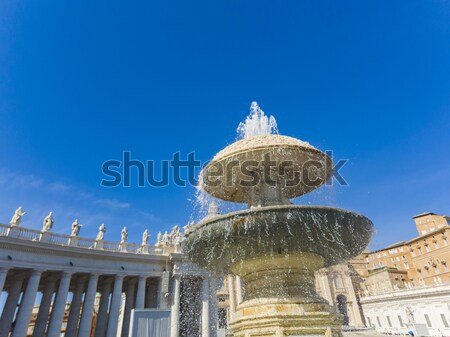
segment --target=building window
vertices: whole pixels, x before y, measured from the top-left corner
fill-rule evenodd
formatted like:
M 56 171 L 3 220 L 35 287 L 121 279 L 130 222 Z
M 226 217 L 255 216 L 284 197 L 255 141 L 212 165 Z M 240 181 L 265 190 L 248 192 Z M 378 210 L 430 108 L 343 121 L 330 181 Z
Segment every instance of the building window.
M 412 249 L 411 253 L 412 257 L 416 257 L 416 255 L 414 251 Z
M 342 279 L 341 275 L 337 274 L 335 275 L 334 276 L 334 284 L 336 289 L 342 289 L 344 288 Z
M 419 247 L 417 248 L 419 255 L 422 255 L 422 251 L 421 247 Z
M 444 269 L 447 273 L 449 270 L 449 269 L 447 265 L 447 263 L 442 263 L 444 267 Z
M 367 321 L 370 328 L 371 327 L 373 326 L 371 321 L 370 317 L 367 317 Z
M 395 262 L 395 258 L 394 257 L 390 259 L 392 260 L 390 261 Z
M 399 320 L 400 327 L 404 327 L 404 325 L 402 319 L 400 315 L 398 315 L 398 322 Z
M 430 252 L 431 250 L 428 244 L 426 245 L 425 246 L 426 252 Z
M 405 262 L 404 265 L 405 269 L 409 269 L 409 267 L 408 262 Z
M 402 259 L 405 260 L 406 260 L 406 256 L 402 256 Z
M 415 283 L 413 279 L 412 278 L 410 282 L 412 287 L 415 287 Z
M 444 314 L 440 314 L 440 316 L 445 328 L 449 328 L 449 325 L 447 320 Z
M 429 314 L 425 314 L 424 316 L 426 321 L 427 326 L 431 328 L 432 326 L 430 319 L 428 315 Z
M 381 329 L 381 324 L 379 316 L 376 317 L 378 325 Z
M 392 327 L 392 324 L 389 316 L 386 316 L 386 317 L 389 327 Z
M 439 245 L 437 241 L 434 241 L 434 245 L 436 249 L 439 248 Z
M 447 238 L 444 238 L 443 241 L 445 246 L 449 245 L 448 244 L 448 242 Z

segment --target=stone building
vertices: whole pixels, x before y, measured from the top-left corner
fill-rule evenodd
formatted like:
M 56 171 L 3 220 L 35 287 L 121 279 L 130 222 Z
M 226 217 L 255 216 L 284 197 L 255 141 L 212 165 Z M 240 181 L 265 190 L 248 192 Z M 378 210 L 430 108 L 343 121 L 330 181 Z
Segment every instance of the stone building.
M 383 249 L 368 253 L 364 253 L 362 257 L 365 261 L 365 268 L 359 268 L 359 273 L 364 280 L 360 285 L 360 302 L 366 323 L 381 332 L 392 334 L 406 333 L 410 330 L 414 330 L 422 336 L 450 336 L 450 273 L 448 265 L 450 261 L 450 217 L 435 214 L 428 212 L 413 217 L 419 235 L 411 240 L 399 242 Z
M 414 217 L 419 236 L 412 239 L 406 242 L 402 241 L 380 250 L 366 254 L 365 258 L 367 264 L 366 277 L 371 278 L 379 272 L 383 271 L 387 278 L 393 279 L 389 282 L 391 289 L 403 289 L 413 287 L 417 285 L 432 285 L 446 283 L 450 282 L 450 272 L 448 264 L 450 261 L 449 237 L 450 231 L 450 218 L 446 216 L 437 215 L 433 213 L 424 213 Z M 365 289 L 367 294 L 377 294 L 377 290 L 371 288 L 371 284 L 367 284 Z

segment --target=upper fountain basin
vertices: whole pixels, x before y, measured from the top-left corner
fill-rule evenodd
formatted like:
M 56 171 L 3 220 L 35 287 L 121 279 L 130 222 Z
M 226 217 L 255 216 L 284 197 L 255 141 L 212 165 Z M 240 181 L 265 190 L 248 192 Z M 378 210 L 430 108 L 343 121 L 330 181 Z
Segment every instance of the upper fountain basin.
M 330 207 L 289 205 L 285 206 L 269 206 L 240 211 L 219 216 L 201 222 L 186 232 L 186 237 L 182 244 L 185 255 L 193 262 L 207 269 L 214 271 L 227 271 L 232 265 L 253 257 L 289 255 L 302 252 L 318 254 L 323 257 L 324 265 L 329 266 L 344 262 L 359 254 L 367 247 L 373 231 L 373 223 L 367 218 L 359 214 L 345 210 Z
M 218 153 L 213 159 L 201 172 L 201 186 L 207 193 L 223 200 L 243 203 L 247 203 L 251 206 L 262 206 L 288 204 L 290 199 L 307 193 L 317 188 L 323 184 L 333 175 L 333 164 L 331 158 L 308 143 L 291 137 L 271 134 L 266 134 L 243 139 L 230 145 Z

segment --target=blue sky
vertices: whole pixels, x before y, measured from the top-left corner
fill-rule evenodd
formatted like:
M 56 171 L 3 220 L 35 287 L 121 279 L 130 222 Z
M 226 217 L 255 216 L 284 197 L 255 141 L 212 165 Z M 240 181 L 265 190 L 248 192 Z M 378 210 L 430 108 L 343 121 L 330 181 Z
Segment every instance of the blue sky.
M 373 220 L 378 230 L 371 247 L 376 248 L 416 235 L 411 216 L 427 211 L 450 215 L 450 42 L 450 3 L 446 1 L 203 1 L 0 1 L 0 223 L 8 223 L 14 210 L 20 205 L 28 212 L 24 219 L 25 227 L 40 228 L 45 214 L 54 211 L 55 231 L 69 234 L 71 221 L 76 218 L 84 225 L 81 236 L 94 237 L 101 222 L 107 224 L 106 240 L 119 240 L 122 226 L 130 228 L 130 242 L 139 242 L 143 229 L 148 228 L 154 239 L 158 231 L 169 229 L 176 224 L 185 225 L 192 215 L 194 188 L 171 186 L 163 188 L 102 188 L 101 164 L 107 159 L 121 159 L 123 150 L 130 150 L 134 159 L 158 161 L 168 159 L 178 150 L 185 155 L 194 150 L 198 159 L 206 160 L 235 140 L 237 124 L 246 118 L 251 101 L 257 100 L 267 114 L 275 115 L 281 133 L 305 140 L 323 150 L 333 150 L 336 159 L 345 158 L 350 161 L 342 171 L 350 186 L 326 188 L 295 202 L 333 205 L 363 213 Z

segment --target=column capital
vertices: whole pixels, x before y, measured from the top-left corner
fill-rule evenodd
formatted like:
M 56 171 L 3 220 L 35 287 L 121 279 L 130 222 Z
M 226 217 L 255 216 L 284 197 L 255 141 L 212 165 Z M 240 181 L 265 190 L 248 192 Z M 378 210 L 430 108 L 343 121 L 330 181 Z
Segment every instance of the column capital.
M 74 273 L 70 272 L 65 271 L 61 274 L 61 278 L 66 278 L 70 277 L 71 278 L 73 274 Z
M 120 274 L 116 274 L 114 277 L 115 280 L 123 280 L 126 275 Z
M 40 270 L 33 269 L 30 274 L 30 276 L 40 276 L 43 272 L 44 271 Z
M 139 281 L 146 281 L 148 277 L 149 276 L 139 275 L 138 277 Z

